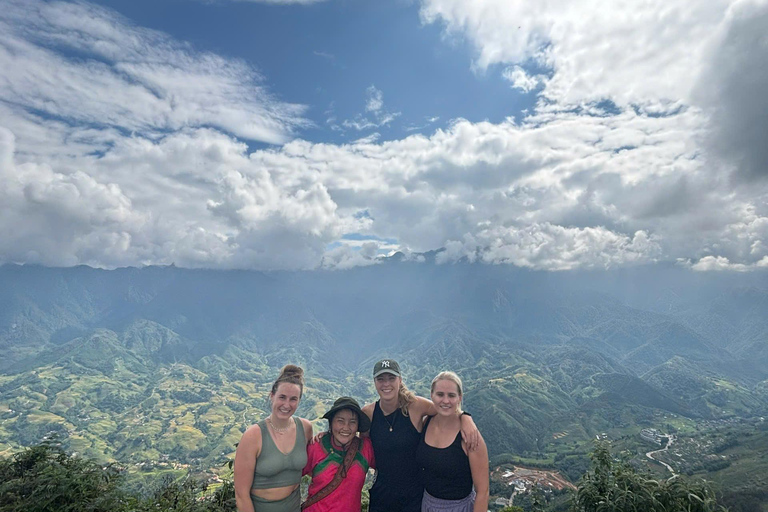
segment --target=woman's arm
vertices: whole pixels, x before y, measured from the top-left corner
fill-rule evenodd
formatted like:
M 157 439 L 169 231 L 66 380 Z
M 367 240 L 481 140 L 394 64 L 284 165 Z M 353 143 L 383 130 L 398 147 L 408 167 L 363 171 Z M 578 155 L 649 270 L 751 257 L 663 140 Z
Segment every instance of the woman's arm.
M 236 506 L 238 512 L 255 512 L 254 510 L 250 492 L 253 481 L 257 458 L 260 453 L 261 445 L 262 441 L 260 429 L 256 424 L 247 430 L 243 435 L 239 443 L 236 451 L 234 467 L 234 483 L 236 498 Z
M 318 452 L 318 444 L 313 441 L 307 445 L 307 462 L 302 472 L 302 476 L 312 474 L 312 471 L 319 461 L 315 459 Z
M 478 447 L 481 440 L 480 433 L 470 415 L 461 415 L 461 430 L 462 440 L 466 443 L 467 447 L 470 452 L 475 451 Z M 419 413 L 418 417 L 422 418 L 422 425 L 424 416 L 435 416 L 437 413 L 437 409 L 431 400 L 417 396 L 415 401 L 409 409 L 409 413 L 412 411 Z
M 362 411 L 368 418 L 368 419 L 372 421 L 375 407 L 375 403 L 370 403 L 362 407 Z
M 483 442 L 482 438 L 472 417 L 468 415 L 461 415 L 461 430 L 462 438 L 466 444 L 469 451 L 473 452 L 479 449 L 480 443 Z
M 370 403 L 362 407 L 362 411 L 368 418 L 372 423 L 373 417 L 375 407 L 375 403 Z M 361 439 L 368 438 L 370 437 L 370 430 L 359 434 Z
M 476 450 L 472 451 L 466 451 L 468 455 L 473 483 L 476 493 L 476 497 L 473 512 L 485 512 L 488 510 L 489 494 L 489 460 L 487 446 L 480 435 L 479 444 Z

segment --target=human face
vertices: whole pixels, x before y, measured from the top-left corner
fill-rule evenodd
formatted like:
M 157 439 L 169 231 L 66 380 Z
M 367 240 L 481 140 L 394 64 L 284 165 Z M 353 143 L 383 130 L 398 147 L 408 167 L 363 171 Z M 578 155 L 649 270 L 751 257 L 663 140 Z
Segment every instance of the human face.
M 389 373 L 383 373 L 375 378 L 375 386 L 380 398 L 386 401 L 396 399 L 398 394 L 401 378 Z
M 300 387 L 296 384 L 286 382 L 282 382 L 278 386 L 275 392 L 271 395 L 272 405 L 271 411 L 273 418 L 281 420 L 288 420 L 295 412 L 299 403 L 301 391 Z
M 331 429 L 333 437 L 336 443 L 342 446 L 344 446 L 351 441 L 358 429 L 358 417 L 356 413 L 348 409 L 343 409 L 335 413 L 331 421 Z
M 434 388 L 431 394 L 431 398 L 439 414 L 446 416 L 454 415 L 458 413 L 461 400 L 457 384 L 452 381 L 443 379 L 435 382 Z

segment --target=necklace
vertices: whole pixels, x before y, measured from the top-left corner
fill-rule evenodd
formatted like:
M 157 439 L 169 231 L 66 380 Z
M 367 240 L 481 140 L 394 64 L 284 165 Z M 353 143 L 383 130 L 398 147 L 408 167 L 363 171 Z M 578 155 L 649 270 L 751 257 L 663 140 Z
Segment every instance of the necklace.
M 382 415 L 385 420 L 385 421 L 389 426 L 389 431 L 392 432 L 397 419 L 397 414 L 394 414 L 397 412 L 397 408 L 393 414 L 392 412 L 392 415 L 393 419 L 391 424 L 386 415 L 382 414 Z M 382 412 L 383 414 L 383 409 Z
M 267 416 L 266 420 L 269 425 L 277 434 L 282 435 L 290 428 L 291 424 L 290 422 L 287 426 L 280 428 L 276 427 L 269 416 L 268 418 Z

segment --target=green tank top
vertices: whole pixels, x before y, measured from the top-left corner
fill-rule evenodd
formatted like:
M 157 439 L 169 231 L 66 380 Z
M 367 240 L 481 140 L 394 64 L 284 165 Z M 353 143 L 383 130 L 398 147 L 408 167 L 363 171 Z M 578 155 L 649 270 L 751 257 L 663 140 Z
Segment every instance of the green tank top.
M 302 471 L 307 462 L 306 441 L 304 429 L 300 419 L 294 417 L 296 428 L 296 438 L 294 448 L 287 454 L 282 453 L 275 444 L 269 431 L 265 420 L 258 421 L 258 425 L 262 434 L 262 446 L 255 467 L 252 489 L 262 489 L 282 487 L 298 484 L 302 476 Z

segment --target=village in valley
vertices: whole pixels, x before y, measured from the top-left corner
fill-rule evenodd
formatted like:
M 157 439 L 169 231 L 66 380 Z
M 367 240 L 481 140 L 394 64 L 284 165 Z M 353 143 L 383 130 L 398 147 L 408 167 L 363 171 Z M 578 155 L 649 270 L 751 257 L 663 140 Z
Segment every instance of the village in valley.
M 491 481 L 501 482 L 507 485 L 509 490 L 509 498 L 500 497 L 495 500 L 494 504 L 503 507 L 512 505 L 514 500 L 515 495 L 530 492 L 534 487 L 538 487 L 546 494 L 556 491 L 562 491 L 566 489 L 576 490 L 575 486 L 564 478 L 559 472 L 555 471 L 518 466 L 505 464 L 494 468 L 491 474 Z

